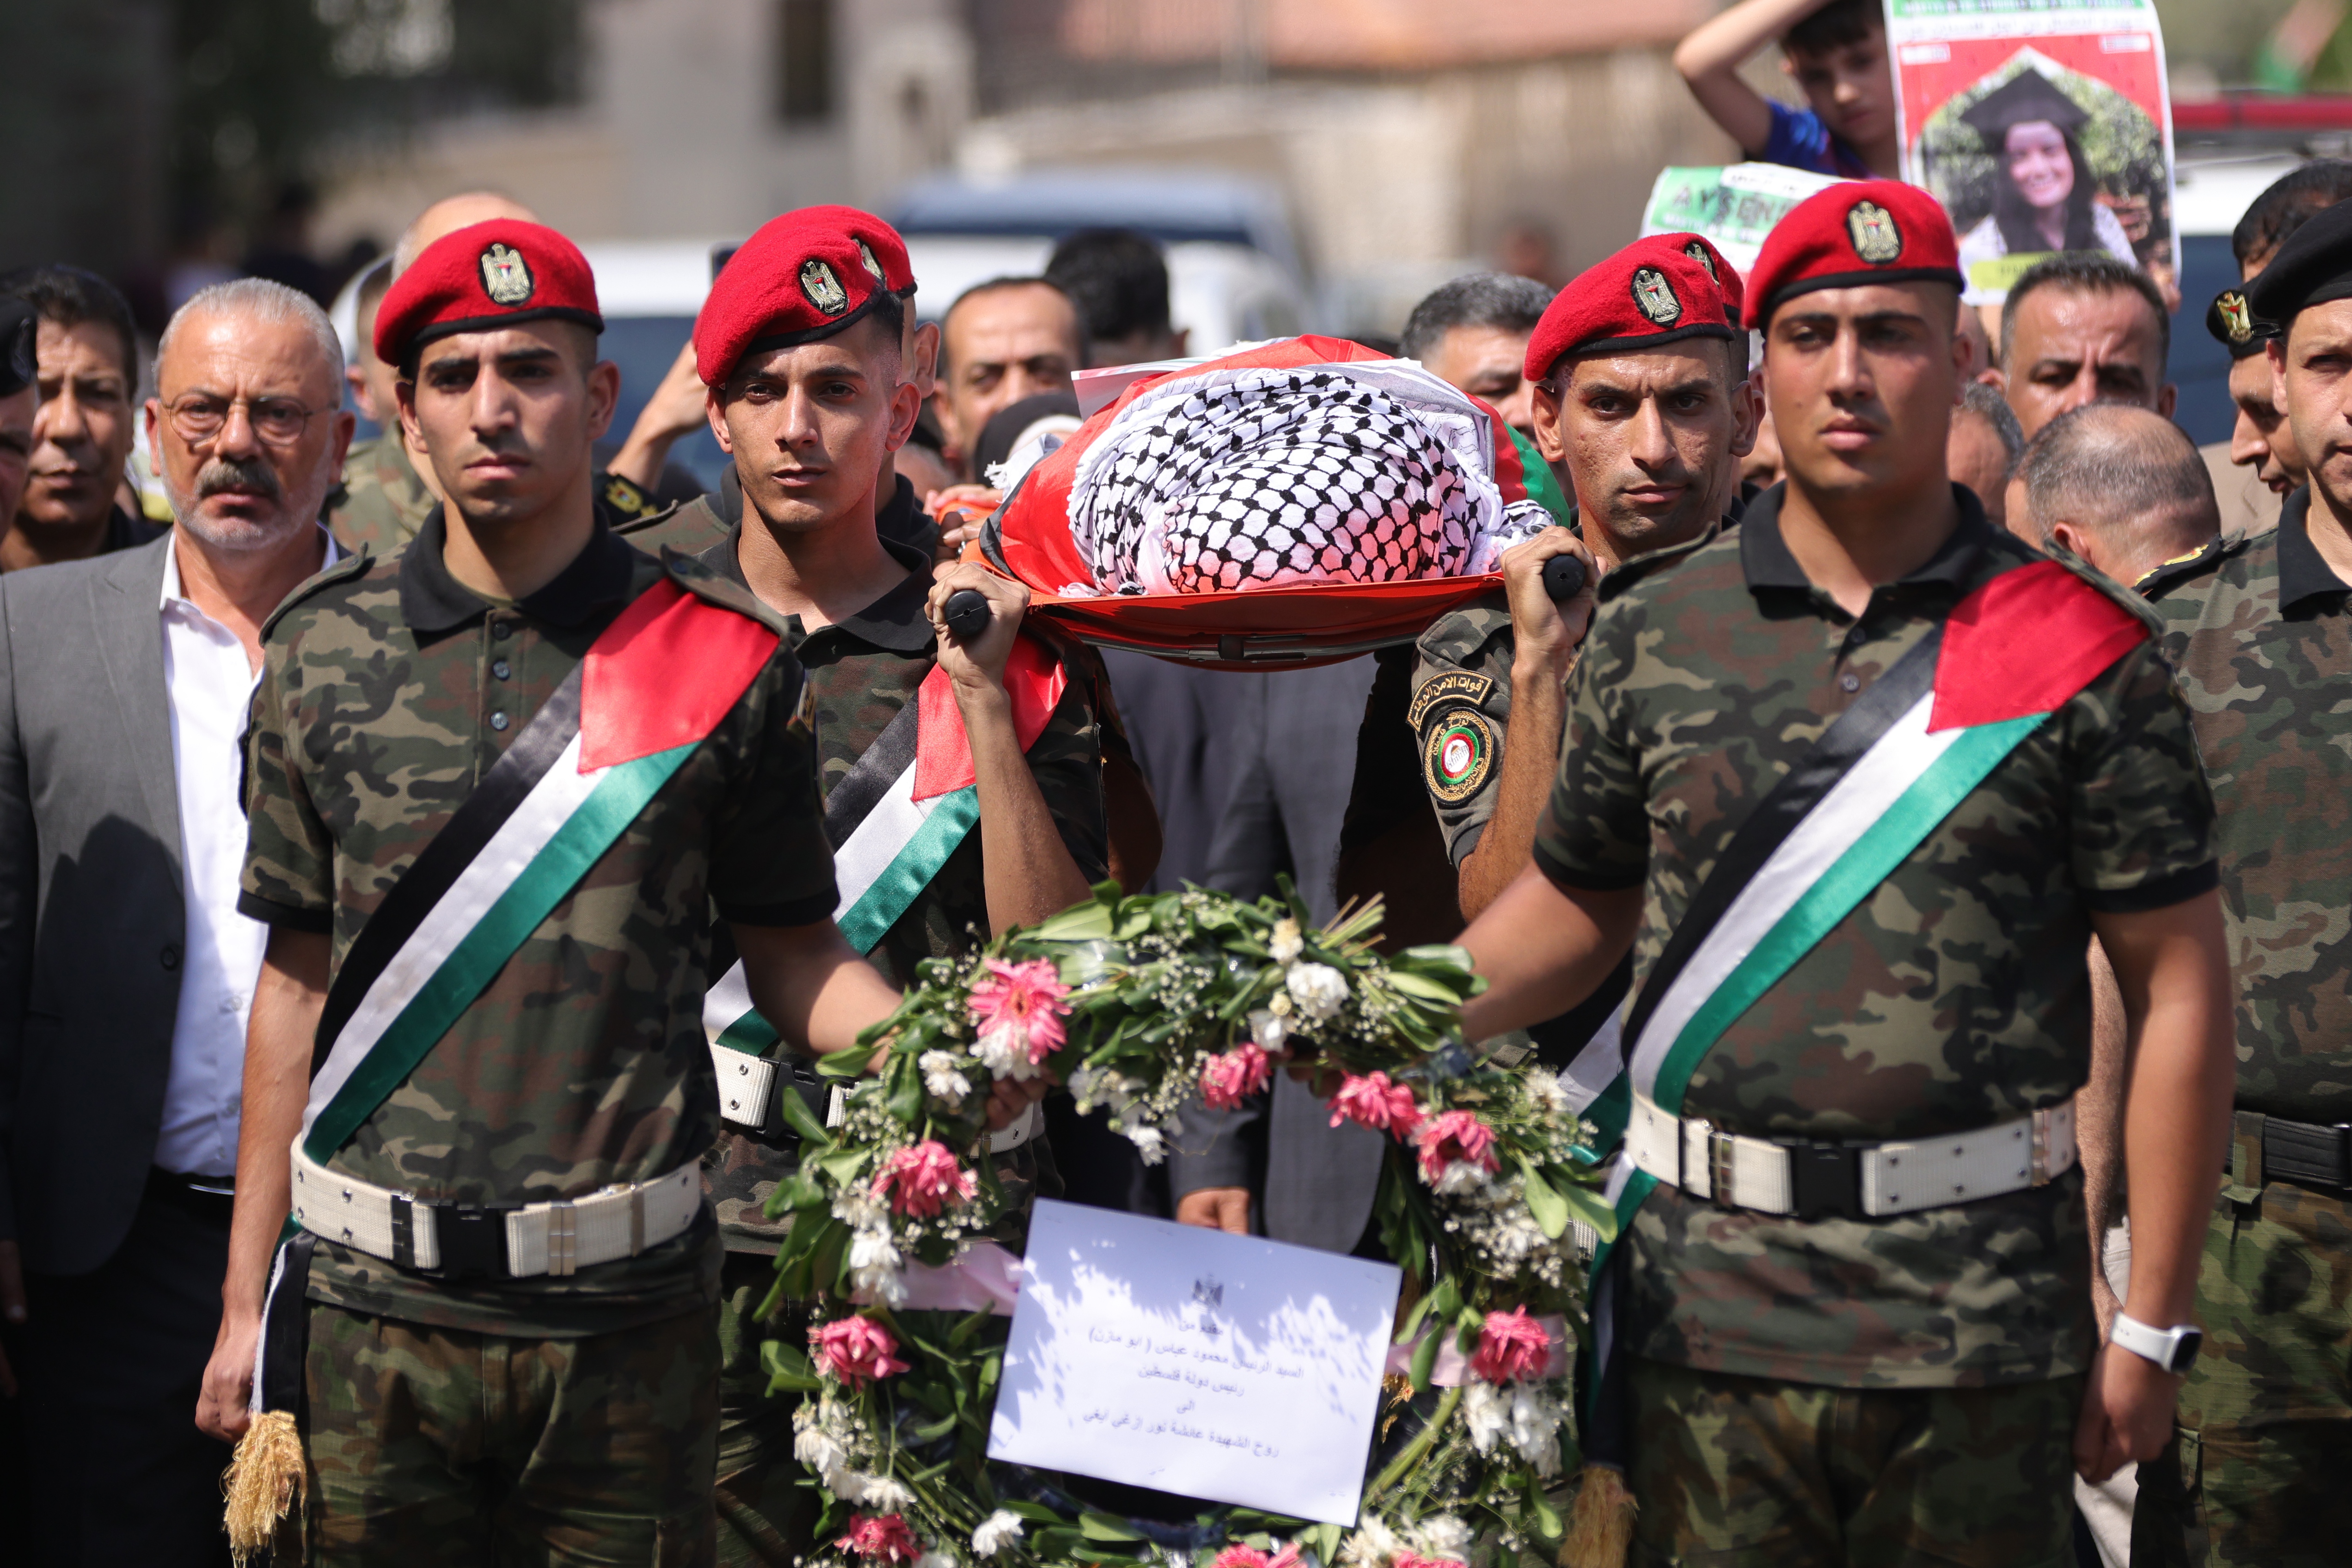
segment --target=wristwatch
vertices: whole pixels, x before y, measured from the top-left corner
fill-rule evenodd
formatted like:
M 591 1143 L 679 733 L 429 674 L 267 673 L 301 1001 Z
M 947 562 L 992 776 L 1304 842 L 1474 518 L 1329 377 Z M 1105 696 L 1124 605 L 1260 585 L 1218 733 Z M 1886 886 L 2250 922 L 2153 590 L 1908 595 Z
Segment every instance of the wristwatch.
M 2159 1330 L 2120 1312 L 2115 1316 L 2109 1338 L 2112 1344 L 2138 1355 L 2170 1373 L 2182 1375 L 2189 1371 L 2201 1346 L 2202 1331 L 2190 1324 Z

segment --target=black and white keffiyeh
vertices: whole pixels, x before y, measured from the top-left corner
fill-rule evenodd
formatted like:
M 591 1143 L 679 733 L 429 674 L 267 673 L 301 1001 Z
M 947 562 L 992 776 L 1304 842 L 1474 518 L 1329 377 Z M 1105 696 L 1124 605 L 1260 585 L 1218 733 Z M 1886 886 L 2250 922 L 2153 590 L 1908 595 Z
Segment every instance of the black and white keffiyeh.
M 1138 397 L 1084 454 L 1074 479 L 1070 507 L 1071 535 L 1095 573 L 1095 592 L 1119 594 L 1211 593 L 1311 584 L 1376 583 L 1490 572 L 1502 550 L 1550 521 L 1536 502 L 1505 505 L 1493 478 L 1492 433 L 1481 413 L 1454 389 L 1406 361 L 1276 368 L 1221 369 L 1171 379 Z

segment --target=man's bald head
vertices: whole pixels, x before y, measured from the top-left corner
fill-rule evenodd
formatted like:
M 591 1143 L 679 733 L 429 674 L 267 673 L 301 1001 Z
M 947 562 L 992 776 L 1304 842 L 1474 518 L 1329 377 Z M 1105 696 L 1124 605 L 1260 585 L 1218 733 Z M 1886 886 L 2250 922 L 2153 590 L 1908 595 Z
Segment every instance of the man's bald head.
M 393 274 L 404 271 L 425 248 L 444 236 L 472 225 L 503 217 L 536 223 L 541 221 L 534 210 L 502 194 L 488 191 L 473 191 L 449 196 L 426 206 L 402 233 L 394 249 Z
M 2165 562 L 2196 551 L 2219 531 L 2219 512 L 2209 472 L 2194 444 L 2176 425 L 2149 410 L 2124 405 L 2091 403 L 2052 418 L 2028 445 L 2019 470 L 2034 531 L 2046 547 L 2063 547 L 2119 583 L 2133 584 Z

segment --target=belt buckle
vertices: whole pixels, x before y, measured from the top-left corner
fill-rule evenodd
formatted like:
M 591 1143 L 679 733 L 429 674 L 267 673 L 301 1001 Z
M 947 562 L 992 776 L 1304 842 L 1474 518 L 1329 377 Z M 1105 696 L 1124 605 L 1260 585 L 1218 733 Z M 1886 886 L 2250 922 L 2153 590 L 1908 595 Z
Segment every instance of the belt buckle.
M 1734 1205 L 1733 1139 L 1731 1134 L 1707 1126 L 1703 1133 L 1713 1202 L 1727 1207 Z
M 435 1216 L 440 1252 L 439 1268 L 433 1271 L 436 1277 L 456 1279 L 509 1277 L 505 1218 L 507 1211 L 451 1205 L 436 1207 Z
M 547 1213 L 547 1273 L 551 1277 L 570 1277 L 577 1271 L 577 1234 L 573 1204 L 568 1200 L 559 1200 L 549 1204 Z
M 1809 1223 L 1827 1217 L 1862 1218 L 1860 1148 L 1834 1142 L 1804 1142 L 1783 1143 L 1789 1162 L 1791 1216 Z

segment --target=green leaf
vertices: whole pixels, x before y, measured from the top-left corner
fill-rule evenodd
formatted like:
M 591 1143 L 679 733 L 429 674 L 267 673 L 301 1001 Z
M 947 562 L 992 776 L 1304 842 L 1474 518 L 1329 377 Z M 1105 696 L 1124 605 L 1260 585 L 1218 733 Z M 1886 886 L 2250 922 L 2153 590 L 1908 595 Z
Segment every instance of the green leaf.
M 1529 1210 L 1547 1238 L 1557 1239 L 1566 1230 L 1570 1217 L 1569 1203 L 1546 1180 L 1532 1162 L 1524 1155 L 1517 1155 L 1517 1160 L 1524 1177 L 1524 1195 Z
M 1036 940 L 1053 942 L 1076 942 L 1108 939 L 1112 932 L 1112 903 L 1097 897 L 1049 918 L 1033 929 L 1030 934 Z
M 820 1289 L 831 1289 L 840 1281 L 843 1260 L 851 1237 L 850 1226 L 835 1219 L 819 1240 L 812 1268 L 814 1284 Z
M 848 1187 L 856 1184 L 865 1167 L 872 1158 L 873 1149 L 864 1146 L 850 1146 L 833 1149 L 820 1155 L 812 1163 L 838 1186 Z
M 951 1412 L 934 1423 L 916 1426 L 911 1429 L 908 1435 L 913 1441 L 919 1443 L 929 1443 L 945 1436 L 958 1425 L 958 1416 Z
M 771 1218 L 781 1218 L 783 1213 L 806 1211 L 828 1206 L 828 1197 L 820 1186 L 804 1174 L 795 1172 L 780 1182 L 767 1201 L 767 1209 Z
M 781 1342 L 772 1340 L 762 1342 L 761 1353 L 761 1367 L 770 1376 L 768 1391 L 771 1394 L 788 1391 L 809 1392 L 820 1389 L 824 1385 L 811 1370 L 805 1355 Z
M 1597 1189 L 1580 1184 L 1567 1185 L 1562 1194 L 1563 1200 L 1574 1216 L 1593 1229 L 1603 1241 L 1613 1241 L 1619 1235 L 1620 1222 L 1616 1210 Z
M 1450 1273 L 1440 1280 L 1432 1294 L 1430 1310 L 1440 1321 L 1454 1319 L 1462 1310 L 1463 1300 L 1458 1277 Z
M 1558 1511 L 1551 1507 L 1545 1496 L 1542 1482 L 1531 1469 L 1525 1473 L 1525 1490 L 1528 1511 L 1539 1535 L 1548 1542 L 1557 1542 L 1563 1533 L 1563 1523 Z
M 1342 1527 L 1334 1523 L 1324 1523 L 1317 1525 L 1304 1532 L 1304 1539 L 1310 1543 L 1320 1560 L 1328 1568 L 1337 1561 L 1342 1537 Z
M 1008 1499 L 1001 1500 L 999 1507 L 1028 1521 L 1050 1525 L 1063 1524 L 1062 1516 L 1051 1508 L 1037 1502 Z
M 1423 1339 L 1412 1355 L 1408 1375 L 1416 1391 L 1431 1387 L 1434 1363 L 1443 1338 L 1443 1332 L 1433 1331 Z
M 805 1142 L 818 1150 L 828 1151 L 835 1147 L 835 1140 L 815 1117 L 799 1092 L 788 1082 L 778 1090 L 777 1100 L 784 1120 Z
M 824 1055 L 817 1058 L 815 1068 L 820 1076 L 830 1078 L 853 1079 L 863 1074 L 881 1046 L 877 1043 Z
M 1142 1542 L 1148 1538 L 1108 1516 L 1092 1512 L 1081 1513 L 1078 1524 L 1082 1532 L 1089 1540 L 1111 1542 Z
M 889 1083 L 886 1108 L 894 1119 L 909 1127 L 917 1126 L 921 1118 L 925 1099 L 921 1075 L 914 1057 L 905 1054 L 894 1055 L 887 1070 Z
M 1460 1005 L 1461 995 L 1458 989 L 1407 970 L 1391 969 L 1385 977 L 1385 983 L 1392 989 L 1406 995 L 1435 1003 L 1449 1008 Z
M 948 1343 L 951 1350 L 960 1350 L 968 1343 L 975 1333 L 992 1321 L 994 1314 L 986 1308 L 971 1313 L 959 1321 L 950 1333 Z

